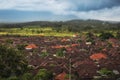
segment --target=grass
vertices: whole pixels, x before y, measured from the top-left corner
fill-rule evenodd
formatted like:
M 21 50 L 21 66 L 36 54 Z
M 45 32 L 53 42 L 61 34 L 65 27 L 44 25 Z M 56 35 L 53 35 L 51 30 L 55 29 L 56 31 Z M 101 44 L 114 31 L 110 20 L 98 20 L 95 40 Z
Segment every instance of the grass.
M 1 29 L 0 34 L 1 35 L 12 35 L 16 36 L 14 35 L 27 36 L 55 36 L 62 37 L 67 36 L 71 36 L 75 33 L 69 32 L 58 32 L 49 27 L 44 28 L 32 27 L 27 27 L 29 28 L 26 27 L 24 28 L 9 28 L 11 29 L 7 28 L 1 28 L 0 31 Z
M 17 36 L 54 36 L 63 37 L 67 36 L 72 37 L 74 33 L 75 34 L 77 33 L 73 32 L 63 31 L 60 30 L 60 32 L 58 32 L 54 29 L 51 27 L 43 27 L 31 26 L 31 27 L 17 28 L 0 28 L 0 36 L 4 35 L 2 36 L 6 35 Z M 113 34 L 115 37 L 116 35 L 116 31 L 109 30 L 105 30 L 105 32 L 109 32 Z M 89 32 L 92 32 L 92 30 L 88 31 L 81 31 L 81 33 L 80 34 L 78 33 L 76 34 L 82 35 L 83 34 L 85 34 Z M 100 35 L 100 32 L 96 32 L 95 35 L 98 36 Z

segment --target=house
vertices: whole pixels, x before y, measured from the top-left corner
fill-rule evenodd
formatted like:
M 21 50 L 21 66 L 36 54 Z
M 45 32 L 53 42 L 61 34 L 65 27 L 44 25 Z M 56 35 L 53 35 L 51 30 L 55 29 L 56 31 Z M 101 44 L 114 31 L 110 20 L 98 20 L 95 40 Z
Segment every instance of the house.
M 95 60 L 106 59 L 107 57 L 105 54 L 101 53 L 97 53 L 92 55 L 91 54 L 90 59 Z
M 39 48 L 34 44 L 30 44 L 24 48 L 27 50 L 31 50 L 32 49 Z
M 75 47 L 80 45 L 79 44 L 71 44 L 71 47 Z
M 119 40 L 112 38 L 111 38 L 107 41 L 111 43 L 113 47 L 119 47 L 120 42 L 119 41 Z
M 61 45 L 57 45 L 55 46 L 51 46 L 52 48 L 59 49 L 64 47 Z
M 55 80 L 68 80 L 66 79 L 65 79 L 67 74 L 64 72 L 63 72 L 59 74 L 55 77 Z

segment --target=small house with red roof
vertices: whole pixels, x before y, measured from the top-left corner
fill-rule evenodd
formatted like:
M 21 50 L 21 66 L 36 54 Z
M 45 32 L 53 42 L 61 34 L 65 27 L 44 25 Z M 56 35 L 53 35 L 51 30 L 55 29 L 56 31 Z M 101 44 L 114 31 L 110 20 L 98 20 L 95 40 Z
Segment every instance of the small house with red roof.
M 91 54 L 90 59 L 95 60 L 106 59 L 107 57 L 105 54 L 101 53 L 97 53 L 92 55 Z
M 34 44 L 30 44 L 24 48 L 27 50 L 29 50 L 39 48 Z
M 63 72 L 59 74 L 55 77 L 55 80 L 68 80 L 66 79 L 65 79 L 67 74 L 64 72 Z

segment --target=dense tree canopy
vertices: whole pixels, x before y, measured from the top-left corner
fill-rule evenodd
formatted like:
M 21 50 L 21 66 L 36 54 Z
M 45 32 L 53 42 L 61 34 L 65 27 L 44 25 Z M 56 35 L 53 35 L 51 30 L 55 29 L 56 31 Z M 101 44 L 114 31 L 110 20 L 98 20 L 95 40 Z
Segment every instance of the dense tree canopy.
M 9 47 L 3 46 L 5 45 L 0 45 L 0 77 L 6 77 L 13 76 L 17 76 L 21 75 L 27 71 L 27 62 L 21 53 L 15 49 Z

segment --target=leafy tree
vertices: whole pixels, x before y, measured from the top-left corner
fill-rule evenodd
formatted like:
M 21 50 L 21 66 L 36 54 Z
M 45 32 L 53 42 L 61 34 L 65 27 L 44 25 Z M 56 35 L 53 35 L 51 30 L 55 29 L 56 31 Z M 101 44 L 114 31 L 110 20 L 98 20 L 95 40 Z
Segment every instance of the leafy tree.
M 11 44 L 13 43 L 13 40 L 9 39 L 6 39 L 6 43 Z
M 50 80 L 51 79 L 52 80 L 52 76 L 53 77 L 52 73 L 45 69 L 40 69 L 36 76 L 35 75 L 34 80 Z
M 103 40 L 110 39 L 108 38 L 113 38 L 115 36 L 111 33 L 107 32 L 102 32 L 99 37 Z
M 86 38 L 93 38 L 94 36 L 94 34 L 90 32 L 89 32 L 87 33 L 86 34 Z
M 7 47 L 4 45 L 0 45 L 0 77 L 4 77 L 17 76 L 21 75 L 27 71 L 28 70 L 27 66 L 27 62 L 22 54 L 23 53 L 21 53 L 18 51 L 12 48 L 8 47 Z
M 33 80 L 32 77 L 33 75 L 30 73 L 25 73 L 24 75 L 23 73 L 21 80 Z
M 19 80 L 16 76 L 12 76 L 7 79 L 8 80 Z
M 26 45 L 27 47 L 27 44 L 18 44 L 17 47 L 18 50 L 24 50 L 25 48 Z
M 118 32 L 117 31 L 116 38 L 120 39 L 120 32 Z

